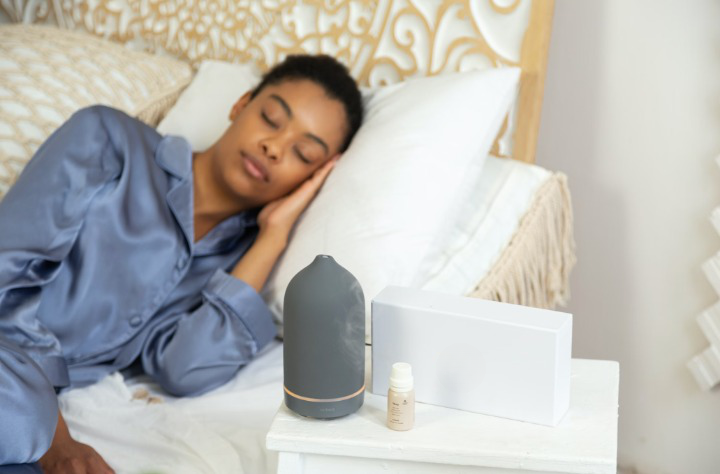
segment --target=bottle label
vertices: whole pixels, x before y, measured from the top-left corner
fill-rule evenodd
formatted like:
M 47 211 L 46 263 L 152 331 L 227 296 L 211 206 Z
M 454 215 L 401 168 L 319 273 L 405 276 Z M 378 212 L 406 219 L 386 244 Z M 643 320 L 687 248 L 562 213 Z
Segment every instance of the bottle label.
M 398 430 L 406 430 L 411 429 L 414 423 L 414 392 L 399 393 L 389 389 L 388 394 L 388 404 L 387 421 L 388 427 Z

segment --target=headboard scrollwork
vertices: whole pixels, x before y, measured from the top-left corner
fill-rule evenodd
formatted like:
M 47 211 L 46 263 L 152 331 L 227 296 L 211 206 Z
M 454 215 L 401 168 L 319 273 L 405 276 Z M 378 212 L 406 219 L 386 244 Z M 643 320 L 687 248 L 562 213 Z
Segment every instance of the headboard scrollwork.
M 530 162 L 534 161 L 553 5 L 553 0 L 266 0 L 255 1 L 215 0 L 101 0 L 93 2 L 74 0 L 32 0 L 25 2 L 2 2 L 0 6 L 14 21 L 55 24 L 63 28 L 80 29 L 140 49 L 184 59 L 194 65 L 207 58 L 235 61 L 255 61 L 262 71 L 292 52 L 329 53 L 346 64 L 361 85 L 373 86 L 397 82 L 407 78 L 488 67 L 517 66 L 523 70 L 519 98 L 493 148 L 495 154 Z

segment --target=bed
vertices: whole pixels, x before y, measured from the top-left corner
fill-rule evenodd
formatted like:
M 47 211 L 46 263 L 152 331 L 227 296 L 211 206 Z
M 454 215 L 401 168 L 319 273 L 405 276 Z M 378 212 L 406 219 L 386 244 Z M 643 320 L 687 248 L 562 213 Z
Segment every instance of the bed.
M 118 107 L 167 133 L 193 135 L 204 123 L 186 124 L 175 117 L 206 116 L 198 107 L 219 107 L 226 98 L 212 98 L 206 91 L 219 88 L 234 94 L 227 86 L 218 87 L 210 79 L 236 74 L 239 91 L 284 55 L 302 51 L 330 53 L 345 63 L 361 85 L 368 104 L 383 104 L 389 89 L 428 77 L 444 77 L 452 72 L 519 67 L 519 81 L 487 144 L 448 174 L 443 196 L 458 191 L 451 186 L 459 174 L 472 176 L 462 202 L 451 200 L 435 210 L 434 228 L 452 229 L 443 233 L 429 232 L 422 244 L 428 252 L 396 259 L 385 273 L 356 270 L 368 298 L 387 283 L 413 285 L 427 289 L 545 308 L 564 304 L 569 296 L 568 277 L 575 261 L 570 197 L 565 176 L 534 165 L 553 2 L 541 0 L 435 1 L 431 0 L 220 2 L 189 1 L 181 3 L 114 1 L 1 3 L 0 8 L 14 24 L 0 26 L 0 198 L 44 139 L 74 111 L 88 104 L 102 103 Z M 276 340 L 226 385 L 197 398 L 174 399 L 144 376 L 125 378 L 117 372 L 94 385 L 60 394 L 61 408 L 74 438 L 93 446 L 118 472 L 275 472 L 276 456 L 265 449 L 265 434 L 282 399 L 282 342 Z M 332 190 L 344 187 L 340 164 L 300 223 L 304 235 L 323 231 L 323 247 L 314 247 L 295 237 L 263 292 L 282 330 L 282 294 L 289 278 L 301 267 L 304 258 L 319 251 L 346 256 L 354 272 L 352 256 L 382 245 L 363 239 L 341 246 L 322 202 L 332 200 Z M 210 136 L 203 132 L 189 141 L 198 149 Z M 468 114 L 465 127 L 479 126 L 484 118 Z M 405 183 L 408 190 L 422 194 L 422 183 Z M 401 208 L 394 224 L 412 214 Z M 474 141 L 474 135 L 463 132 L 456 139 Z M 382 243 L 388 254 L 393 255 L 392 241 Z M 355 175 L 348 156 L 346 175 Z M 408 219 L 405 231 L 417 221 Z

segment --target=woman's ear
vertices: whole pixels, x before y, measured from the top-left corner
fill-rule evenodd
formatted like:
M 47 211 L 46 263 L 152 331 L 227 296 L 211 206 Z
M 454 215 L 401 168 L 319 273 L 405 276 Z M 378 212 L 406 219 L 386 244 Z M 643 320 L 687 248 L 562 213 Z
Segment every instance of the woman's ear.
M 250 90 L 245 93 L 232 107 L 229 116 L 230 121 L 234 121 L 240 112 L 250 101 L 250 96 L 252 91 Z

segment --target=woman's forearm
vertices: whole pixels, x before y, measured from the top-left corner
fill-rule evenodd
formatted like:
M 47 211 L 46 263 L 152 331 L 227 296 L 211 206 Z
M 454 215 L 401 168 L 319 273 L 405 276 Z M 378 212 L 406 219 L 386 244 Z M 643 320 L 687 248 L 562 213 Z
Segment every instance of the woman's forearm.
M 237 278 L 242 280 L 260 293 L 271 271 L 277 260 L 285 248 L 287 240 L 280 235 L 261 232 L 250 248 L 236 265 L 232 271 L 232 275 Z

